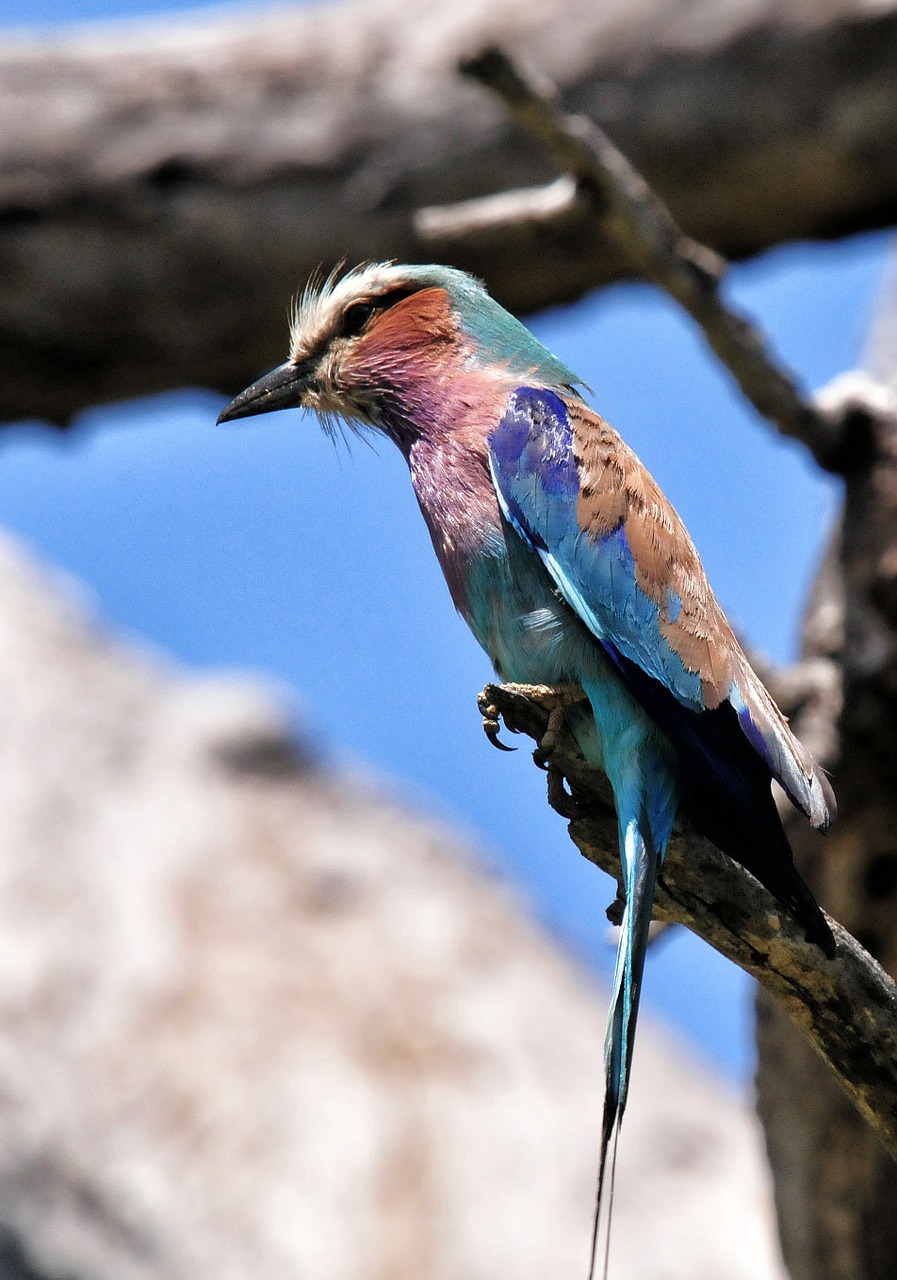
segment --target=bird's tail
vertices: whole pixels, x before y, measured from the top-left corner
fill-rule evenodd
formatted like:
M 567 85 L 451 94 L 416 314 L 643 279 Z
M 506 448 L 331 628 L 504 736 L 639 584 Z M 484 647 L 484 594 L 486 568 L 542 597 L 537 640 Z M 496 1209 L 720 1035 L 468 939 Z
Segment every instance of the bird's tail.
M 658 847 L 643 806 L 638 817 L 620 818 L 620 849 L 626 899 L 615 969 L 612 997 L 605 1038 L 605 1094 L 597 1193 L 593 1225 L 589 1280 L 594 1280 L 599 1257 L 603 1259 L 601 1274 L 607 1277 L 617 1141 L 627 1096 L 637 1018 L 656 880 L 663 849 Z

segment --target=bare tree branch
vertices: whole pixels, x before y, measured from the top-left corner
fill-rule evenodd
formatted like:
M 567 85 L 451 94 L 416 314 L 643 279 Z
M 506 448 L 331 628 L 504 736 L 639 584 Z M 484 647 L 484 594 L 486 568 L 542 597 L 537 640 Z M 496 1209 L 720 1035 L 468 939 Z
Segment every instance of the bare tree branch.
M 840 817 L 825 840 L 794 816 L 787 830 L 798 866 L 814 893 L 893 977 L 897 972 L 897 705 L 897 402 L 879 385 L 854 374 L 838 378 L 820 397 L 826 402 L 878 399 L 874 445 L 867 463 L 847 478 L 845 507 L 816 579 L 803 628 L 805 661 L 832 663 L 836 669 L 828 710 L 814 698 L 798 714 L 795 729 L 820 761 L 832 769 Z M 846 1104 L 840 1088 L 769 991 L 758 992 L 758 1048 L 757 1097 L 774 1179 L 783 1252 L 792 1280 L 871 1280 L 890 1275 L 897 1246 L 897 1168 L 861 1116 Z
M 544 186 L 516 189 L 444 206 L 427 206 L 415 212 L 414 226 L 421 239 L 448 248 L 457 243 L 462 245 L 472 237 L 530 235 L 535 228 L 542 234 L 566 235 L 572 216 L 595 214 L 590 201 L 580 190 L 576 182 L 566 174 Z
M 708 842 L 687 828 L 674 837 L 666 855 L 655 901 L 655 915 L 662 921 L 684 924 L 753 976 L 784 1006 L 809 1042 L 835 1072 L 840 1084 L 892 1154 L 897 1159 L 897 988 L 879 964 L 836 922 L 830 921 L 838 943 L 838 957 L 829 961 L 818 947 L 807 942 L 800 927 L 784 913 L 762 884 Z M 569 835 L 587 858 L 619 880 L 617 822 L 607 780 L 586 763 L 568 731 L 563 730 L 552 761 L 570 783 L 574 801 L 589 814 L 572 820 Z M 496 684 L 484 691 L 512 732 L 524 732 L 539 742 L 547 724 L 547 712 L 523 696 Z
M 897 972 L 897 860 L 895 798 L 897 645 L 897 408 L 890 377 L 895 357 L 885 336 L 876 353 L 882 383 L 858 372 L 839 377 L 809 405 L 737 317 L 732 322 L 720 304 L 713 273 L 620 155 L 589 123 L 565 117 L 554 97 L 520 81 L 506 62 L 493 58 L 478 63 L 479 77 L 490 83 L 576 178 L 579 192 L 594 192 L 607 209 L 606 226 L 649 274 L 704 324 L 710 343 L 760 409 L 775 417 L 782 432 L 804 440 L 821 464 L 845 475 L 845 509 L 814 589 L 804 630 L 806 662 L 779 685 L 819 763 L 832 767 L 840 812 L 834 833 L 825 841 L 792 813 L 787 827 L 797 863 L 814 893 L 851 930 L 838 929 L 840 952 L 832 966 L 810 948 L 752 879 L 687 834 L 666 861 L 657 910 L 662 919 L 683 920 L 758 978 L 758 1102 L 774 1176 L 783 1253 L 794 1280 L 861 1280 L 890 1274 L 897 1241 L 897 1172 L 895 1168 L 895 989 L 886 972 Z M 602 816 L 572 822 L 570 833 L 586 855 L 613 869 L 617 834 L 609 805 Z M 594 780 L 576 781 L 567 760 L 562 765 L 577 791 L 594 792 Z M 562 812 L 569 807 L 555 780 L 549 794 Z
M 793 376 L 770 353 L 760 330 L 723 300 L 718 289 L 726 264 L 708 248 L 685 236 L 662 201 L 597 124 L 581 115 L 570 115 L 563 109 L 556 87 L 525 72 L 495 47 L 460 64 L 463 72 L 497 94 L 523 126 L 540 140 L 563 169 L 575 179 L 579 192 L 593 198 L 607 231 L 640 274 L 666 291 L 697 321 L 713 351 L 734 376 L 744 394 L 784 435 L 804 442 L 822 467 L 835 472 L 854 469 L 857 451 L 867 449 L 868 426 L 858 405 L 844 414 L 829 413 L 802 394 Z M 556 200 L 548 201 L 544 189 L 526 202 L 516 193 L 505 198 L 508 221 L 537 216 L 534 198 L 539 199 L 549 218 L 557 220 L 559 207 L 567 212 L 572 200 L 569 188 L 554 189 Z M 450 216 L 429 209 L 421 220 L 421 230 L 443 233 L 452 227 Z M 468 207 L 457 224 L 468 229 L 477 210 Z M 496 227 L 495 212 L 500 196 L 491 201 L 492 228 Z
M 436 248 L 415 231 L 414 210 L 551 180 L 553 169 L 498 106 L 456 76 L 457 58 L 501 37 L 515 56 L 539 60 L 563 91 L 567 105 L 599 122 L 657 190 L 688 234 L 735 258 L 786 239 L 836 235 L 893 222 L 897 211 L 897 101 L 893 92 L 897 21 L 894 0 L 872 8 L 863 0 L 835 0 L 823 9 L 801 0 L 722 0 L 710 10 L 699 0 L 633 0 L 625 5 L 599 5 L 586 0 L 532 0 L 505 6 L 471 0 L 440 7 L 403 0 L 368 0 L 364 4 L 224 15 L 0 41 L 0 344 L 4 417 L 35 416 L 62 423 L 90 404 L 186 385 L 206 385 L 233 392 L 283 357 L 284 319 L 291 294 L 320 262 L 390 256 L 411 261 L 439 256 L 483 275 L 494 295 L 518 313 L 566 300 L 634 268 L 602 231 L 592 200 L 555 201 L 555 221 L 531 220 Z

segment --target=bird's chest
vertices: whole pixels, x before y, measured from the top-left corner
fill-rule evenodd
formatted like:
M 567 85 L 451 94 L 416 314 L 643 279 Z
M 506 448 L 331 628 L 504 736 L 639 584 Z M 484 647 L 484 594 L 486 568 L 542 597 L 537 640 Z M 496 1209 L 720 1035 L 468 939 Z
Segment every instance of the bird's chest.
M 455 603 L 502 680 L 526 683 L 554 683 L 574 679 L 576 671 L 582 669 L 590 642 L 582 626 L 560 595 L 536 553 L 498 516 L 494 524 L 468 528 L 465 537 L 451 543 L 438 536 L 433 540 Z
M 499 554 L 485 555 L 472 564 L 469 572 L 467 596 L 462 611 L 476 638 L 489 655 L 501 680 L 527 683 L 557 683 L 571 678 L 575 669 L 579 629 L 568 607 L 560 598 L 540 561 L 512 530 L 507 529 L 505 542 Z
M 572 677 L 584 641 L 582 626 L 559 595 L 538 556 L 502 518 L 485 459 L 443 448 L 421 448 L 409 458 L 415 491 L 454 602 L 503 680 L 547 684 Z

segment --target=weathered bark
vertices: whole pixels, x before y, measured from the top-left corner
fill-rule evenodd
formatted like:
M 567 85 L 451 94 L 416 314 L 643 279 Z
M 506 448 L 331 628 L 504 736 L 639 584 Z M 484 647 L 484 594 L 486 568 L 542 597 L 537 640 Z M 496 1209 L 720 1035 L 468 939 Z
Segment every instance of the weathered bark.
M 868 1121 L 893 1158 L 897 1160 L 897 989 L 881 968 L 844 929 L 834 925 L 839 954 L 832 960 L 804 938 L 802 929 L 779 908 L 771 894 L 748 873 L 686 827 L 671 839 L 655 897 L 655 916 L 661 921 L 685 924 L 760 981 L 834 1073 L 844 1091 Z M 610 789 L 604 777 L 585 763 L 570 734 L 564 731 L 552 753 L 552 770 L 549 774 L 549 800 L 565 813 L 572 801 L 557 788 L 561 774 L 573 787 L 573 808 L 580 810 L 571 823 L 570 835 L 584 855 L 619 879 L 618 830 Z M 546 727 L 547 713 L 528 702 L 523 686 L 487 686 L 484 698 L 512 730 L 527 732 L 538 741 Z
M 842 525 L 821 570 L 805 625 L 805 653 L 836 661 L 844 688 L 837 735 L 830 717 L 814 725 L 801 716 L 796 726 L 832 769 L 840 818 L 824 842 L 794 824 L 790 832 L 799 864 L 824 904 L 894 976 L 897 971 L 897 596 L 897 423 L 881 418 L 868 463 L 848 477 Z M 856 1112 L 850 1107 L 775 1005 L 761 992 L 758 999 L 758 1098 L 775 1179 L 783 1249 L 793 1280 L 882 1280 L 893 1275 L 897 1244 L 897 1168 Z
M 595 117 L 663 195 L 687 232 L 735 258 L 794 237 L 829 236 L 891 223 L 897 210 L 896 12 L 847 0 L 819 11 L 805 0 L 715 5 L 649 0 L 614 7 L 577 0 L 532 0 L 500 9 L 482 0 L 435 8 L 422 0 L 374 0 L 354 8 L 210 18 L 179 25 L 6 41 L 0 52 L 0 344 L 4 417 L 36 416 L 63 423 L 86 405 L 192 383 L 234 391 L 283 356 L 288 297 L 318 263 L 372 256 L 428 257 L 439 251 L 417 239 L 413 219 L 416 208 L 547 180 L 552 171 L 485 95 L 455 76 L 456 59 L 499 37 L 512 50 L 534 59 L 562 85 L 568 105 Z M 524 311 L 569 298 L 631 269 L 601 236 L 595 212 L 585 209 L 552 230 L 538 224 L 443 250 L 485 276 L 492 291 L 512 308 Z

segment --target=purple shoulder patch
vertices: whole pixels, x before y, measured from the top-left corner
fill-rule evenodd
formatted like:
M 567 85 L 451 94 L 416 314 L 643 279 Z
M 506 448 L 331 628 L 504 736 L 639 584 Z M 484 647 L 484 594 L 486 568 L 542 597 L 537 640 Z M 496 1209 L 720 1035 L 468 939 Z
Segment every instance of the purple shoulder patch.
M 490 439 L 490 446 L 499 470 L 508 475 L 537 478 L 546 494 L 576 499 L 579 491 L 579 478 L 573 454 L 572 433 L 566 407 L 562 399 L 555 393 L 546 389 L 522 387 L 512 393 L 506 410 Z

